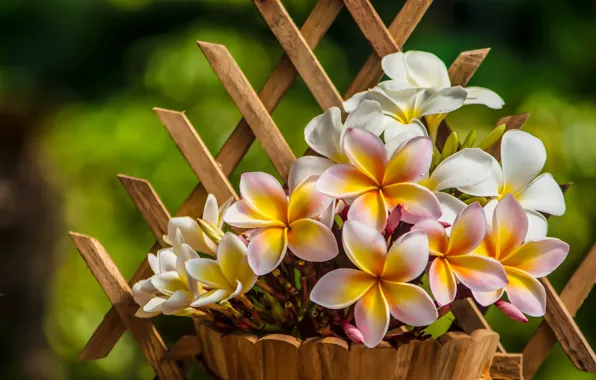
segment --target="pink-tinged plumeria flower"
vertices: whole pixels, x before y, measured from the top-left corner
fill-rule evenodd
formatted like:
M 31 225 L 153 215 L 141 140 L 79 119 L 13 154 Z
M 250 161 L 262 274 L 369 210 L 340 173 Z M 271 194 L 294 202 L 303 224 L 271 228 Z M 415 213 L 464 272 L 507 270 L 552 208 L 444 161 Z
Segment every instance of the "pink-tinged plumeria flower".
M 328 227 L 322 223 L 312 219 L 324 213 L 332 203 L 333 199 L 315 190 L 316 176 L 308 177 L 295 187 L 288 198 L 279 182 L 272 176 L 266 173 L 258 172 L 242 174 L 240 182 L 240 192 L 243 199 L 232 205 L 225 214 L 224 219 L 226 223 L 241 228 L 259 228 L 251 235 L 247 253 L 249 265 L 257 275 L 267 274 L 277 267 L 284 258 L 288 248 L 299 258 L 312 262 L 322 262 L 334 258 L 339 253 L 336 239 Z
M 374 347 L 381 341 L 388 330 L 390 315 L 402 322 L 414 326 L 426 326 L 435 321 L 438 315 L 432 299 L 422 288 L 408 283 L 422 274 L 428 262 L 428 239 L 423 231 L 407 232 L 388 249 L 386 241 L 377 230 L 360 222 L 349 220 L 344 224 L 342 236 L 344 249 L 348 257 L 358 269 L 341 268 L 328 273 L 317 282 L 310 295 L 313 302 L 330 309 L 342 309 L 356 303 L 354 313 L 356 325 L 363 337 L 364 344 L 369 347 Z
M 245 293 L 252 289 L 257 280 L 257 276 L 251 269 L 248 263 L 247 252 L 247 248 L 242 239 L 230 232 L 227 232 L 222 239 L 218 247 L 217 254 L 217 260 L 202 258 L 194 259 L 186 262 L 186 269 L 191 277 L 210 289 L 192 302 L 191 307 L 202 307 L 216 302 L 221 303 Z
M 510 130 L 503 135 L 501 145 L 502 168 L 493 157 L 489 178 L 480 184 L 459 189 L 462 193 L 478 196 L 496 197 L 495 202 L 508 194 L 512 194 L 525 210 L 532 210 L 559 216 L 564 214 L 566 207 L 563 193 L 551 174 L 545 173 L 539 175 L 545 164 L 547 156 L 544 144 L 537 138 L 526 132 L 518 130 Z
M 409 223 L 428 218 L 437 219 L 442 215 L 438 201 L 431 191 L 416 183 L 427 175 L 431 164 L 433 148 L 430 139 L 426 137 L 416 137 L 405 143 L 388 159 L 382 142 L 377 136 L 364 130 L 348 128 L 344 136 L 344 150 L 352 164 L 337 164 L 326 170 L 317 182 L 316 187 L 320 192 L 336 198 L 345 199 L 355 198 L 348 212 L 348 219 L 360 221 L 382 231 L 386 225 L 388 213 L 400 203 L 403 207 L 402 220 Z
M 525 212 L 519 202 L 510 193 L 500 201 L 494 211 L 492 223 L 492 227 L 488 227 L 486 235 L 481 244 L 474 250 L 474 254 L 481 255 L 498 260 L 504 267 L 509 283 L 504 287 L 488 292 L 472 289 L 474 297 L 481 305 L 487 306 L 494 303 L 501 298 L 503 291 L 507 292 L 510 302 L 525 314 L 536 317 L 544 315 L 546 308 L 546 294 L 544 288 L 537 278 L 545 277 L 557 268 L 565 259 L 569 250 L 569 245 L 561 240 L 553 238 L 544 238 L 523 243 L 529 226 Z
M 169 220 L 168 225 L 168 234 L 164 236 L 164 241 L 172 246 L 175 234 L 178 229 L 182 232 L 182 236 L 185 242 L 189 245 L 196 251 L 208 254 L 214 256 L 217 250 L 217 244 L 208 237 L 200 227 L 195 219 L 188 217 L 174 217 Z M 204 207 L 202 219 L 217 229 L 221 229 L 223 224 L 223 215 L 231 203 L 232 199 L 225 202 L 222 206 L 218 208 L 218 204 L 214 195 L 209 194 Z
M 431 265 L 429 273 L 430 288 L 439 305 L 445 305 L 451 303 L 455 298 L 457 290 L 457 280 L 472 290 L 488 292 L 503 288 L 507 283 L 507 277 L 502 265 L 495 259 L 472 254 L 473 250 L 483 241 L 486 230 L 485 217 L 481 206 L 477 202 L 468 206 L 458 215 L 453 224 L 449 238 L 439 221 L 431 220 L 424 220 L 414 225 L 411 231 L 424 231 L 428 234 L 430 254 L 436 256 Z

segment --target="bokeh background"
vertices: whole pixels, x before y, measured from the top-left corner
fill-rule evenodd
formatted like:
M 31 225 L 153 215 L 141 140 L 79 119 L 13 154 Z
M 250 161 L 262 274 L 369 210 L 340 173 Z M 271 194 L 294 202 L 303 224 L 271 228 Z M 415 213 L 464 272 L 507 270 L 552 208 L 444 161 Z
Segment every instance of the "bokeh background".
M 283 51 L 250 0 L 1 0 L 0 5 L 0 236 L 2 242 L 0 279 L 0 372 L 5 379 L 149 379 L 153 374 L 128 332 L 107 359 L 79 364 L 74 360 L 110 305 L 68 238 L 68 229 L 98 237 L 128 279 L 155 240 L 116 179 L 117 172 L 149 179 L 171 212 L 176 210 L 197 181 L 153 111 L 154 106 L 185 111 L 213 153 L 217 152 L 241 116 L 196 45 L 197 39 L 225 44 L 257 90 L 262 85 Z M 531 111 L 526 129 L 544 140 L 549 153 L 547 168 L 560 182 L 573 181 L 567 199 L 568 209 L 565 216 L 551 219 L 550 234 L 570 242 L 572 248 L 568 259 L 550 278 L 559 291 L 596 238 L 596 53 L 594 49 L 596 6 L 595 1 L 519 0 L 436 0 L 404 48 L 433 51 L 449 64 L 461 51 L 492 46 L 492 50 L 470 83 L 493 89 L 506 100 L 505 108 L 497 111 L 473 105 L 452 113 L 447 121 L 462 135 L 475 127 L 483 137 L 501 116 Z M 372 50 L 347 12 L 343 10 L 315 52 L 342 93 Z M 272 115 L 296 154 L 304 152 L 303 127 L 321 111 L 299 78 Z M 490 310 L 488 316 L 510 351 L 520 351 L 540 320 L 519 325 Z M 576 371 L 558 345 L 536 378 L 541 379 L 587 379 L 595 377 Z M 575 318 L 593 346 L 596 342 L 596 294 L 592 293 Z M 236 185 L 239 173 L 250 170 L 274 170 L 257 143 L 231 178 Z M 285 0 L 284 4 L 300 26 L 317 0 Z M 388 24 L 404 1 L 378 0 L 372 2 Z M 184 321 L 168 319 L 168 323 L 184 327 Z

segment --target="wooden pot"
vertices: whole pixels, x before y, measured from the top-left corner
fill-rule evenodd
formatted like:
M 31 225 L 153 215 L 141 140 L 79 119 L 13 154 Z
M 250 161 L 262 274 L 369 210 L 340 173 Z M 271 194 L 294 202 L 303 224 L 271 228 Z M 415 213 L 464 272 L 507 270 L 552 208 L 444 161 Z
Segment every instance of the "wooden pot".
M 495 332 L 484 330 L 476 330 L 471 336 L 463 333 L 450 332 L 436 340 L 414 341 L 401 346 L 397 349 L 385 342 L 372 349 L 360 344 L 350 344 L 339 338 L 310 338 L 303 342 L 293 336 L 278 334 L 272 334 L 259 338 L 254 335 L 238 332 L 224 334 L 197 319 L 195 324 L 203 358 L 210 370 L 221 379 L 296 380 L 362 380 L 366 379 L 381 380 L 391 379 L 410 380 L 477 380 L 487 374 L 496 351 L 499 337 Z

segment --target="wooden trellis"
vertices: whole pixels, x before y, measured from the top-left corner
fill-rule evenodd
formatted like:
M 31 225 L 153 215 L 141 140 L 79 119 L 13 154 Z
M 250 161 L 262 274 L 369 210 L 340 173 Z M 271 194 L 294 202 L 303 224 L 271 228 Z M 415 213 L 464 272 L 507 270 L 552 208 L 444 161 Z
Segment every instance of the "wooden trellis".
M 208 193 L 214 194 L 219 202 L 238 196 L 228 179 L 256 138 L 282 178 L 286 179 L 295 157 L 270 115 L 299 74 L 323 110 L 333 106 L 341 107 L 343 100 L 374 86 L 382 79 L 381 57 L 399 51 L 431 4 L 432 0 L 407 0 L 389 27 L 385 26 L 368 0 L 319 0 L 302 27 L 297 27 L 279 0 L 253 0 L 285 52 L 259 93 L 255 92 L 225 46 L 201 41 L 197 43 L 244 118 L 240 121 L 216 157 L 212 157 L 199 135 L 184 113 L 158 108 L 154 109 L 200 182 L 175 215 L 199 217 Z M 108 254 L 96 239 L 71 232 L 74 243 L 113 305 L 80 354 L 78 360 L 91 360 L 106 357 L 125 331 L 130 330 L 160 379 L 180 379 L 184 376 L 174 360 L 198 354 L 200 348 L 195 337 L 185 337 L 168 351 L 158 332 L 150 321 L 133 317 L 137 309 L 130 288 L 133 284 L 152 275 L 146 256 L 127 284 Z M 523 378 L 529 379 L 534 375 L 546 358 L 552 346 L 558 341 L 577 368 L 583 371 L 596 372 L 596 356 L 572 318 L 589 293 L 596 280 L 596 245 L 573 275 L 559 296 L 546 278 L 540 280 L 546 289 L 548 301 L 545 318 L 523 350 L 523 354 L 508 354 L 501 345 L 490 370 L 491 377 L 499 378 Z M 374 50 L 352 82 L 343 98 L 325 72 L 313 51 L 345 5 Z M 149 226 L 156 239 L 149 251 L 154 252 L 164 246 L 162 237 L 167 231 L 169 213 L 147 180 L 120 175 L 119 179 L 133 202 Z M 448 69 L 452 85 L 466 85 L 489 52 L 489 48 L 462 52 Z M 457 321 L 466 333 L 490 328 L 480 309 L 470 299 L 455 302 L 452 309 Z M 529 114 L 522 114 L 502 118 L 497 125 L 505 123 L 508 129 L 521 128 Z M 439 131 L 439 145 L 449 134 L 451 129 L 443 122 Z M 499 158 L 500 154 L 498 147 L 490 153 Z

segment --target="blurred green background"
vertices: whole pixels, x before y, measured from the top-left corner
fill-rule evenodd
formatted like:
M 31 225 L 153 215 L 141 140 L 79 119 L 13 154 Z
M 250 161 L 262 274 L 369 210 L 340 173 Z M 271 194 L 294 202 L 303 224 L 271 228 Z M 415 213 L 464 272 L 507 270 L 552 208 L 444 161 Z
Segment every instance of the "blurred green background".
M 184 111 L 215 155 L 241 116 L 194 42 L 200 40 L 225 44 L 255 88 L 259 89 L 283 52 L 251 0 L 1 0 L 0 5 L 0 235 L 3 241 L 0 297 L 0 371 L 2 378 L 67 379 L 149 379 L 153 374 L 128 332 L 107 359 L 79 364 L 75 359 L 109 307 L 107 299 L 67 237 L 68 229 L 98 237 L 128 279 L 155 240 L 119 184 L 117 172 L 149 179 L 172 214 L 195 186 L 197 180 L 152 110 L 156 106 Z M 559 291 L 594 242 L 596 224 L 596 91 L 596 54 L 594 47 L 596 4 L 591 0 L 567 2 L 552 0 L 437 0 L 406 44 L 405 49 L 429 50 L 450 64 L 461 51 L 491 46 L 492 51 L 469 84 L 492 88 L 506 100 L 505 108 L 497 111 L 473 105 L 452 113 L 448 120 L 454 129 L 464 134 L 477 127 L 483 137 L 501 116 L 531 111 L 526 129 L 544 140 L 549 153 L 547 168 L 560 182 L 573 181 L 567 197 L 568 212 L 550 223 L 550 234 L 572 244 L 569 258 L 550 278 Z M 341 93 L 345 90 L 371 50 L 345 8 L 315 52 Z M 303 129 L 307 122 L 322 111 L 299 78 L 272 115 L 296 154 L 304 152 Z M 521 350 L 540 320 L 522 324 L 506 320 L 491 309 L 488 316 L 511 353 Z M 577 371 L 557 344 L 536 379 L 587 379 L 595 377 Z M 578 312 L 576 321 L 593 346 L 596 340 L 594 292 Z M 257 143 L 231 178 L 235 185 L 241 171 L 274 170 Z M 284 0 L 284 4 L 300 26 L 317 0 Z M 390 22 L 404 1 L 372 0 L 385 23 Z M 184 324 L 179 318 L 169 323 Z

